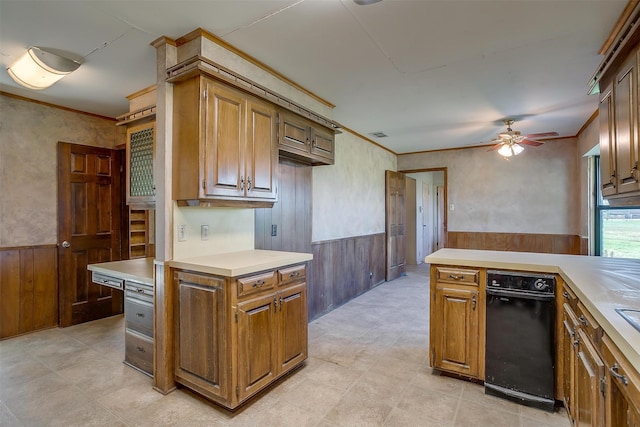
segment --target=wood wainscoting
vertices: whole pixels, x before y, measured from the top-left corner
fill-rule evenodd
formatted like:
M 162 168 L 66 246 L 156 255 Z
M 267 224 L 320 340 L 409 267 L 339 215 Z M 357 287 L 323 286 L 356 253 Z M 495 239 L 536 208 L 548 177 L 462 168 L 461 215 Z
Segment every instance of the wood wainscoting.
M 42 245 L 23 247 L 8 247 L 0 248 L 0 339 L 57 326 L 59 314 L 58 303 L 58 286 L 57 249 L 56 245 Z
M 309 317 L 310 321 L 332 310 L 381 283 L 385 281 L 385 233 L 374 234 L 312 243 L 312 251 L 314 258 L 310 263 L 311 277 L 308 288 L 308 297 Z
M 467 232 L 449 231 L 447 234 L 447 248 L 513 251 L 518 252 L 531 252 L 561 254 L 568 254 L 581 255 L 583 251 L 588 250 L 578 235 L 552 234 L 510 233 L 476 232 Z

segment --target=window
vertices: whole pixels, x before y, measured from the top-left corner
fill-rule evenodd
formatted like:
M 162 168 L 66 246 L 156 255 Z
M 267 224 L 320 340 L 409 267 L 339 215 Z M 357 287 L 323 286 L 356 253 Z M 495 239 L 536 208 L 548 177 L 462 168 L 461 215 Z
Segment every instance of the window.
M 595 208 L 595 254 L 606 257 L 625 258 L 635 258 L 640 259 L 640 206 L 622 206 L 618 207 L 610 206 L 607 200 L 602 199 L 600 180 L 599 161 L 599 157 L 596 157 L 596 166 L 595 171 L 596 175 Z

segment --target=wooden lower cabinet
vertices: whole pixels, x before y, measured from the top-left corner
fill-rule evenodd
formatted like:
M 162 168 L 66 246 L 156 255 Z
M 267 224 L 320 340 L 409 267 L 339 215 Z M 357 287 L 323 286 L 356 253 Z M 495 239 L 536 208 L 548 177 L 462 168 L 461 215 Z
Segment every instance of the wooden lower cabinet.
M 575 397 L 575 404 L 574 417 L 575 426 L 600 426 L 604 425 L 604 364 L 587 335 L 580 328 L 578 331 L 578 338 L 579 342 L 576 356 L 574 393 Z
M 175 270 L 174 280 L 177 291 L 176 342 L 176 381 L 228 408 L 235 408 L 280 377 L 300 365 L 307 358 L 308 352 L 306 284 L 306 270 L 304 264 L 275 271 L 269 271 L 239 278 L 227 278 L 198 273 Z
M 618 350 L 608 336 L 603 337 L 602 353 L 606 370 L 606 388 L 605 411 L 606 427 L 612 427 L 624 426 L 633 427 L 640 427 L 640 375 Z
M 577 347 L 579 342 L 577 335 L 578 325 L 578 320 L 574 312 L 569 303 L 563 303 L 563 341 L 562 357 L 563 363 L 563 374 L 562 383 L 563 397 L 565 408 L 571 419 L 575 419 L 575 397 L 574 393 L 576 380 L 575 375 L 577 356 Z
M 480 344 L 484 337 L 484 329 L 480 328 L 484 320 L 483 311 L 483 299 L 481 293 L 478 270 L 452 270 L 444 268 L 436 267 L 432 274 L 432 293 L 434 297 L 431 313 L 431 366 L 438 369 L 463 375 L 474 378 L 480 378 L 484 359 L 484 347 Z M 465 284 L 448 283 L 447 281 L 458 280 L 465 282 Z

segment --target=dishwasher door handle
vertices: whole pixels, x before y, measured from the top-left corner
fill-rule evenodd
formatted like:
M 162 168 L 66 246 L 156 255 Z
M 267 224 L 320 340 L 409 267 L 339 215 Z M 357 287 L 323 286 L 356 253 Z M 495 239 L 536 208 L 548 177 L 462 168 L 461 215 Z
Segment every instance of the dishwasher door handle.
M 490 289 L 486 290 L 487 295 L 496 296 L 500 296 L 525 299 L 544 301 L 550 301 L 555 299 L 555 296 L 552 294 L 545 294 L 530 292 L 522 291 L 500 290 Z

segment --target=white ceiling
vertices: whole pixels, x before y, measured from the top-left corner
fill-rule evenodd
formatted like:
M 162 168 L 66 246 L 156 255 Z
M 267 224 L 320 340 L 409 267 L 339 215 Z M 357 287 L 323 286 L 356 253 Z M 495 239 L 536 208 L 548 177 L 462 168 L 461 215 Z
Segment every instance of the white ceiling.
M 335 105 L 334 120 L 398 153 L 475 145 L 488 141 L 505 129 L 500 120 L 509 116 L 518 119 L 513 128 L 525 134 L 554 131 L 563 136 L 574 136 L 597 108 L 597 96 L 587 96 L 587 82 L 602 59 L 598 52 L 625 6 L 627 0 L 387 0 L 367 6 L 358 6 L 351 0 L 214 0 L 202 1 L 100 0 L 70 1 L 0 0 L 0 90 L 14 94 L 113 118 L 128 111 L 126 96 L 155 83 L 155 50 L 149 43 L 161 36 L 179 38 L 200 26 Z M 78 70 L 45 91 L 32 91 L 17 86 L 4 70 L 31 45 L 61 49 L 83 64 Z M 388 138 L 376 138 L 368 134 L 382 130 Z

